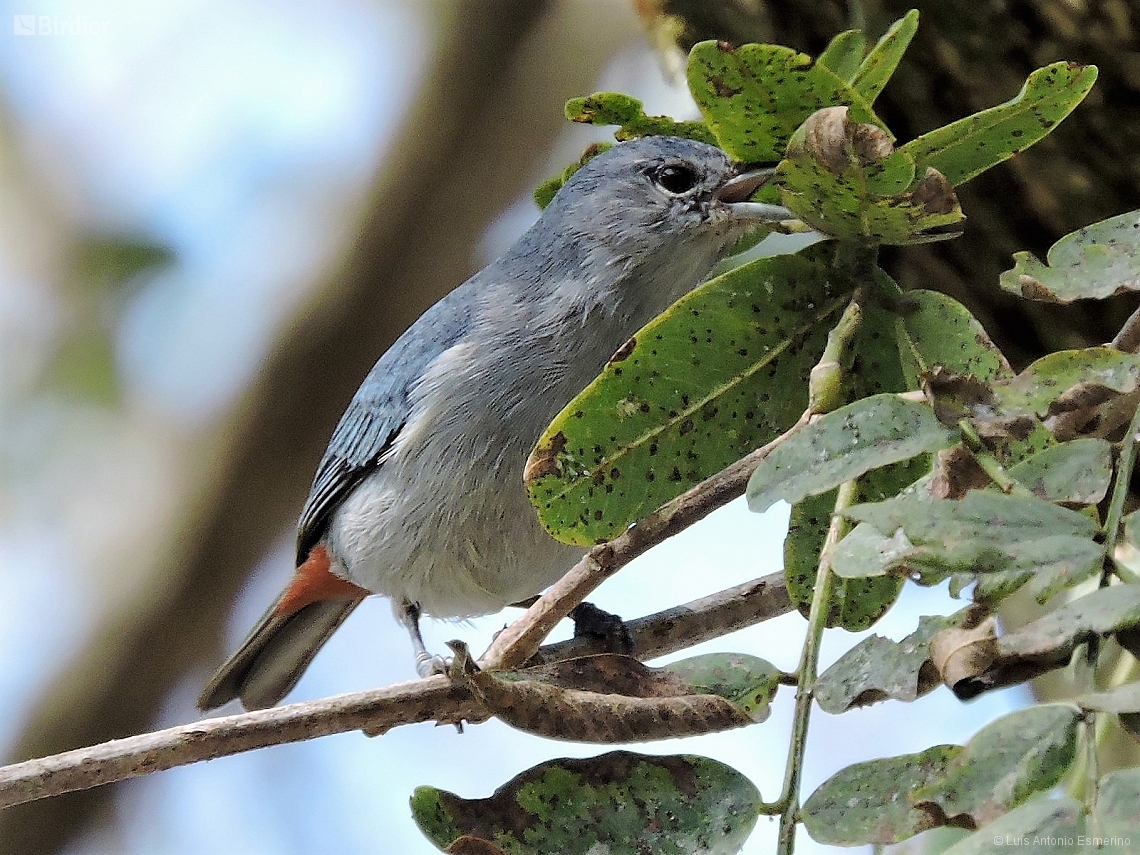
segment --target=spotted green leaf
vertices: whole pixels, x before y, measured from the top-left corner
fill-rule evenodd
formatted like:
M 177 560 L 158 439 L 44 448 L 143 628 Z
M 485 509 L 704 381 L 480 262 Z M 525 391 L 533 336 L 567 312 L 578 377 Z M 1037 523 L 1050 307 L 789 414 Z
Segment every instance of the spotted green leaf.
M 1082 387 L 1095 387 L 1119 394 L 1131 393 L 1140 388 L 1140 355 L 1123 352 L 1107 346 L 1076 350 L 1056 351 L 1032 363 L 1014 378 L 994 384 L 993 389 L 999 409 L 1008 413 L 1024 413 L 1041 417 L 1047 416 L 1056 403 L 1066 395 Z M 1105 400 L 1101 396 L 1096 403 L 1101 403 Z
M 789 140 L 786 157 L 779 165 L 776 176 L 781 202 L 802 220 L 828 235 L 890 245 L 916 244 L 953 237 L 960 233 L 964 216 L 951 186 L 935 170 L 916 171 L 914 159 L 902 151 L 889 152 L 885 136 L 878 142 L 862 142 L 882 133 L 871 125 L 850 122 L 843 108 L 829 108 L 815 113 L 798 128 Z
M 816 842 L 838 846 L 854 846 L 862 844 L 892 844 L 943 824 L 937 811 L 915 806 L 911 797 L 913 793 L 942 777 L 947 767 L 964 749 L 955 745 L 938 745 L 918 753 L 879 759 L 855 764 L 842 769 L 822 784 L 806 801 L 801 812 L 807 831 Z
M 1078 299 L 1102 299 L 1126 292 L 1140 289 L 1140 211 L 1133 211 L 1085 227 L 1062 237 L 1049 249 L 1045 265 L 1029 252 L 1014 253 L 1014 268 L 1001 274 L 1000 283 L 1002 288 L 1025 298 L 1047 302 L 1068 303 Z
M 948 447 L 958 439 L 958 435 L 941 424 L 928 406 L 902 399 L 891 393 L 862 399 L 825 415 L 789 438 L 772 451 L 759 465 L 750 478 L 747 490 L 749 509 L 760 513 L 779 500 L 795 503 L 805 497 L 828 491 L 873 469 Z
M 852 87 L 869 102 L 873 103 L 893 74 L 899 62 L 917 31 L 919 14 L 917 10 L 912 9 L 905 16 L 894 23 L 866 56 L 851 81 Z
M 884 538 L 877 546 L 884 554 L 878 563 L 868 560 L 867 553 L 876 548 L 876 541 L 841 543 L 835 554 L 837 575 L 861 575 L 860 566 L 864 564 L 911 575 L 920 573 L 922 584 L 934 584 L 953 573 L 1006 574 L 1000 581 L 1015 588 L 1034 576 L 1040 576 L 1039 584 L 1048 586 L 1049 594 L 1091 575 L 1102 563 L 1105 549 L 1094 540 L 1098 525 L 1089 517 L 1037 498 L 1011 496 L 996 492 L 973 490 L 960 500 L 935 499 L 918 492 L 877 503 L 853 506 L 844 512 L 849 518 L 872 525 Z M 987 600 L 1010 592 L 1004 589 L 988 592 Z
M 920 616 L 918 629 L 899 642 L 877 635 L 871 635 L 846 652 L 818 678 L 815 693 L 817 702 L 824 711 L 835 714 L 890 698 L 910 703 L 942 684 L 938 674 L 929 664 L 929 642 L 935 634 L 947 628 L 960 626 L 973 614 L 970 607 L 949 616 Z
M 663 669 L 677 676 L 694 693 L 710 694 L 725 698 L 742 709 L 755 721 L 764 721 L 769 713 L 769 705 L 779 687 L 781 672 L 767 660 L 746 654 L 730 653 L 711 653 L 690 657 L 664 665 Z
M 715 135 L 719 145 L 736 160 L 749 163 L 775 163 L 782 159 L 788 140 L 797 127 L 816 110 L 833 105 L 850 105 L 855 119 L 884 127 L 865 98 L 833 70 L 790 48 L 775 45 L 747 44 L 737 48 L 715 41 L 705 41 L 694 45 L 690 53 L 687 73 L 689 86 L 707 125 Z
M 1065 775 L 1075 756 L 1077 731 L 1082 715 L 1078 708 L 1069 703 L 1037 705 L 1005 715 L 979 731 L 949 765 L 944 774 L 912 794 L 913 803 L 920 808 L 925 802 L 935 805 L 949 820 L 964 816 L 977 825 L 984 825 L 1026 801 L 1031 795 L 1050 789 Z
M 909 389 L 920 389 L 919 375 L 939 365 L 987 382 L 1014 376 L 1007 360 L 990 338 L 980 323 L 964 305 L 948 296 L 929 290 L 907 291 L 896 304 L 903 331 L 899 339 Z
M 676 855 L 699 852 L 709 855 L 729 855 L 739 852 L 756 822 L 762 799 L 750 780 L 723 763 L 695 755 L 646 756 L 618 750 L 592 758 L 549 760 L 513 778 L 486 799 L 465 799 L 435 787 L 418 786 L 410 802 L 416 824 L 434 845 L 445 851 L 461 837 L 490 841 L 510 855 L 588 855 L 604 851 L 610 855 L 639 855 L 646 852 Z
M 597 125 L 618 125 L 614 135 L 619 141 L 654 135 L 683 137 L 715 145 L 716 138 L 704 123 L 691 121 L 679 122 L 665 116 L 648 116 L 641 101 L 626 94 L 614 92 L 600 92 L 588 96 L 569 100 L 565 107 L 566 117 L 573 122 Z
M 1113 840 L 1120 845 L 1127 839 L 1135 847 L 1140 827 L 1140 767 L 1115 771 L 1106 775 L 1098 782 L 1096 802 L 1093 813 L 1094 826 L 1099 837 L 1108 838 L 1102 851 L 1111 852 Z
M 1070 651 L 1077 645 L 1097 635 L 1103 636 L 1140 625 L 1140 585 L 1120 585 L 1099 589 L 1054 609 L 1036 620 L 1002 636 L 997 641 L 998 656 L 1033 659 L 1040 657 L 1052 659 L 1058 651 Z
M 1097 78 L 1097 67 L 1057 62 L 1031 73 L 1019 94 L 1007 102 L 967 117 L 916 138 L 898 149 L 913 157 L 920 169 L 931 167 L 937 170 L 954 186 L 962 184 L 984 171 L 1033 145 L 1045 136 L 1081 102 Z
M 1081 803 L 1070 797 L 1054 799 L 1042 794 L 1030 800 L 943 851 L 942 855 L 996 855 L 1008 847 L 1028 846 L 1035 855 L 1086 855 L 1088 849 L 1078 841 L 1087 834 L 1085 811 Z
M 1056 503 L 1087 504 L 1098 504 L 1106 495 L 1113 471 L 1111 444 L 1103 439 L 1085 437 L 1053 446 L 1029 457 L 1008 469 L 1007 474 L 1040 498 Z
M 807 374 L 823 350 L 828 328 L 839 315 L 855 283 L 831 267 L 827 248 L 812 247 L 796 255 L 764 259 L 723 274 L 688 295 L 636 334 L 614 357 L 596 380 L 558 415 L 540 440 L 527 465 L 527 486 L 543 526 L 563 542 L 585 545 L 608 539 L 678 494 L 780 434 L 794 423 L 807 405 Z
M 851 83 L 862 64 L 866 47 L 866 37 L 860 30 L 849 30 L 840 33 L 834 37 L 825 49 L 816 59 L 816 64 L 829 69 L 847 83 Z

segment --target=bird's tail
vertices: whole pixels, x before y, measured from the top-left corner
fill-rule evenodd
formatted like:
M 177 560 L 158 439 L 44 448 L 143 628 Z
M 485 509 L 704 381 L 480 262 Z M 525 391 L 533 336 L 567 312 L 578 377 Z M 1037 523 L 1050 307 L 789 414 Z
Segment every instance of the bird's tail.
M 238 697 L 246 710 L 259 709 L 275 705 L 294 687 L 316 654 L 340 625 L 369 592 L 330 574 L 327 554 L 323 547 L 317 547 L 297 571 L 291 583 L 259 620 L 235 653 L 221 666 L 204 688 L 198 699 L 198 707 L 205 712 Z M 330 575 L 332 582 L 319 581 Z

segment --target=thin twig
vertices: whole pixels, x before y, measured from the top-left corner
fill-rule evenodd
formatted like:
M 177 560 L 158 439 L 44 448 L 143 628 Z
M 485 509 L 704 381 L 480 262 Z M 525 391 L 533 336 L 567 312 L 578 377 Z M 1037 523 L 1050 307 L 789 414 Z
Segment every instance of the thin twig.
M 796 694 L 791 737 L 783 787 L 780 799 L 781 810 L 776 851 L 779 855 L 791 855 L 794 851 L 800 804 L 800 787 L 805 757 L 808 727 L 816 689 L 818 660 L 823 634 L 826 628 L 830 611 L 834 577 L 831 566 L 836 547 L 847 531 L 848 523 L 841 513 L 856 501 L 857 481 L 847 481 L 839 488 L 829 529 L 821 551 L 809 614 L 807 631 L 798 672 L 798 689 Z
M 255 749 L 359 729 L 374 735 L 400 725 L 426 721 L 450 722 L 482 720 L 486 716 L 466 689 L 452 685 L 443 676 L 392 685 L 384 688 L 206 720 L 92 746 L 0 768 L 0 808 Z M 790 611 L 791 607 L 781 574 L 774 574 L 629 623 L 634 645 L 641 658 L 651 658 L 684 649 L 699 642 Z M 541 662 L 599 652 L 601 643 L 579 638 L 540 649 Z
M 612 540 L 594 547 L 563 577 L 534 603 L 523 616 L 498 635 L 479 663 L 484 670 L 507 670 L 518 667 L 530 659 L 553 627 L 605 580 L 635 558 L 743 494 L 751 473 L 772 450 L 810 422 L 810 409 L 785 433 L 682 494 Z

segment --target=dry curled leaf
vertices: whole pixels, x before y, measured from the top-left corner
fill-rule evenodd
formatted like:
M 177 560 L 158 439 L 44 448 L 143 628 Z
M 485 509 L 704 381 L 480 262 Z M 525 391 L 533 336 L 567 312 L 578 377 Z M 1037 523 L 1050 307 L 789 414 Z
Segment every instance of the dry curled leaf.
M 991 668 L 996 657 L 996 618 L 991 615 L 972 628 L 948 628 L 936 634 L 930 641 L 930 659 L 940 675 L 943 682 L 960 698 L 969 697 L 972 690 L 981 691 L 977 686 L 977 680 Z
M 651 669 L 634 659 L 610 654 L 585 658 L 603 663 L 564 663 L 509 675 L 480 671 L 461 642 L 450 642 L 456 654 L 450 674 L 453 680 L 467 687 L 491 713 L 513 727 L 549 738 L 601 743 L 637 742 L 709 733 L 754 723 L 754 719 L 737 705 L 718 695 L 688 693 L 689 688 L 677 676 Z M 577 675 L 588 685 L 608 690 L 600 691 L 568 687 Z M 617 685 L 633 694 L 618 694 L 612 690 Z

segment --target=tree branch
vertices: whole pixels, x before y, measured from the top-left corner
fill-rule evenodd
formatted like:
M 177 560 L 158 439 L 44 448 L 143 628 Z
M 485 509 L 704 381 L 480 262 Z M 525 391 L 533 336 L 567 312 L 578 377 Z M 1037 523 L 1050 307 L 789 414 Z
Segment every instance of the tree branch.
M 396 726 L 433 720 L 442 723 L 483 720 L 487 716 L 466 688 L 451 684 L 446 677 L 436 676 L 377 689 L 210 719 L 96 745 L 0 768 L 0 808 L 256 749 L 354 730 L 378 735 Z M 782 576 L 779 572 L 627 624 L 641 659 L 663 655 L 790 611 L 791 607 Z M 541 648 L 538 658 L 543 662 L 600 652 L 601 642 L 578 638 Z

